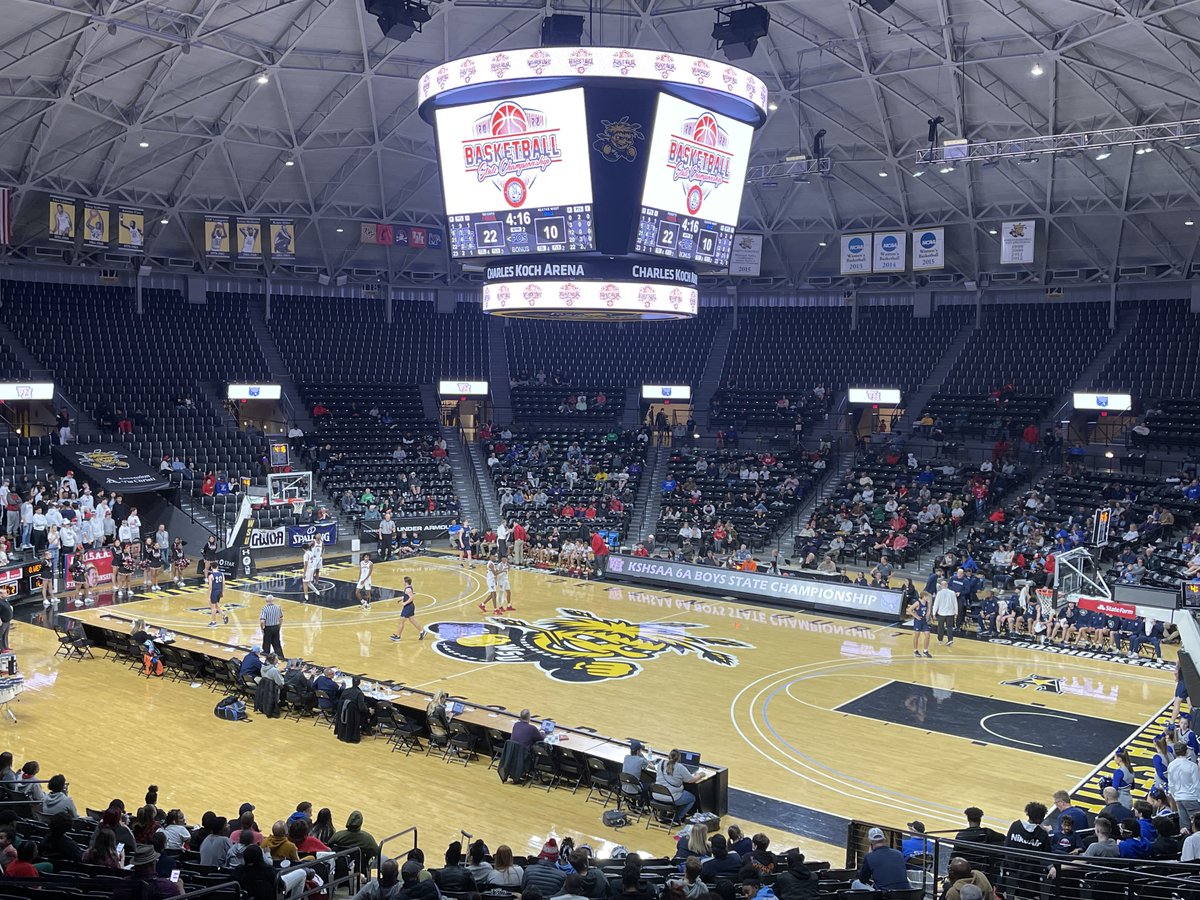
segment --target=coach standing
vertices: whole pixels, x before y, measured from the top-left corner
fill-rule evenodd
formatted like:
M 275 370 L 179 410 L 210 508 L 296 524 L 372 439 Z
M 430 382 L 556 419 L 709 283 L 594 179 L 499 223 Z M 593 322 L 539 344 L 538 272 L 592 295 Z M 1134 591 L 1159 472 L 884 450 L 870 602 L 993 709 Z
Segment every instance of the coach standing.
M 943 580 L 934 596 L 932 607 L 932 612 L 937 623 L 937 638 L 939 643 L 943 643 L 943 637 L 947 636 L 946 647 L 952 646 L 954 642 L 955 627 L 958 610 L 958 594 Z
M 262 646 L 265 654 L 273 652 L 281 659 L 285 657 L 281 642 L 282 609 L 277 605 L 273 596 L 268 594 L 266 598 L 266 602 L 260 614 L 260 624 L 263 634 Z

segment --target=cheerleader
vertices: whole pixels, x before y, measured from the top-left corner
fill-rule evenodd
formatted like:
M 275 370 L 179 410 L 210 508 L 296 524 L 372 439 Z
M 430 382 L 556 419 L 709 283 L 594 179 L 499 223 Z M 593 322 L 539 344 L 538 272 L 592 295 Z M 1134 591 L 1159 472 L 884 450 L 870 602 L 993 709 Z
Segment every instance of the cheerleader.
M 157 593 L 162 590 L 159 584 L 164 563 L 162 550 L 152 536 L 148 536 L 145 540 L 143 555 L 144 559 L 143 563 L 144 577 L 149 584 L 144 584 L 144 588 Z
M 185 543 L 182 538 L 176 537 L 173 542 L 171 553 L 171 559 L 174 578 L 174 583 L 182 587 L 185 582 L 185 573 L 190 562 L 186 554 L 185 547 Z
M 116 595 L 118 598 L 124 595 L 132 595 L 131 580 L 135 570 L 135 560 L 129 542 L 123 542 L 116 551 L 117 573 L 116 577 L 117 583 Z
M 1167 733 L 1161 733 L 1154 740 L 1154 745 L 1157 751 L 1152 758 L 1152 763 L 1155 773 L 1155 780 L 1153 789 L 1157 789 L 1164 793 L 1167 804 L 1172 804 L 1168 791 L 1168 785 L 1167 769 L 1173 758 L 1173 752 L 1168 742 Z
M 1135 784 L 1135 776 L 1127 747 L 1122 746 L 1117 748 L 1114 755 L 1117 766 L 1112 778 L 1112 786 L 1117 790 L 1119 802 L 1127 808 L 1133 809 L 1132 790 Z
M 87 572 L 88 568 L 84 560 L 82 551 L 72 554 L 69 569 L 74 586 L 76 605 L 83 606 L 90 599 Z

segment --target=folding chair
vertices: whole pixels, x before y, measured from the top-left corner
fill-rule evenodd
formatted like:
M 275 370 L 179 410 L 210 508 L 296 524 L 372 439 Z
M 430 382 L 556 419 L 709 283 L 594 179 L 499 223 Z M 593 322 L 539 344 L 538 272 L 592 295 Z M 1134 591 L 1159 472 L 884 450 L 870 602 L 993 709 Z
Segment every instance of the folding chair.
M 598 796 L 605 807 L 615 799 L 618 788 L 618 781 L 616 775 L 610 771 L 603 761 L 596 757 L 588 756 L 586 778 L 589 788 L 585 801 L 590 803 L 594 794 Z

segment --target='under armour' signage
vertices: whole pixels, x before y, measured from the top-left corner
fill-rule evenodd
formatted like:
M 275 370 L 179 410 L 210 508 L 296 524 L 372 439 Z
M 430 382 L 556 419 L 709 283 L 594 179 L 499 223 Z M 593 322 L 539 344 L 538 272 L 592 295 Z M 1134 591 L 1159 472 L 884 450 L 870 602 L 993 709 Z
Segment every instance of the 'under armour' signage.
M 897 591 L 832 582 L 815 581 L 617 554 L 607 556 L 607 574 L 617 580 L 658 584 L 680 589 L 698 589 L 750 599 L 763 599 L 799 606 L 857 612 L 862 614 L 896 616 L 901 612 L 901 593 Z

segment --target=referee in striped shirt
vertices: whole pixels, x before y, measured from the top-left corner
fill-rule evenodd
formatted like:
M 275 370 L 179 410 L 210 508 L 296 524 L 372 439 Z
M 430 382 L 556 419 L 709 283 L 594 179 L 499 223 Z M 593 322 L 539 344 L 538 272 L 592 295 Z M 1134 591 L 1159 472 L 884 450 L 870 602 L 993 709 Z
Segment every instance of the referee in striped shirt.
M 273 652 L 281 659 L 286 658 L 281 643 L 281 628 L 283 616 L 283 610 L 276 604 L 274 596 L 269 594 L 266 597 L 266 602 L 260 614 L 260 624 L 263 634 L 262 644 L 263 652 L 268 654 Z

